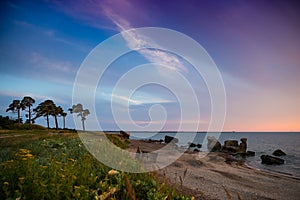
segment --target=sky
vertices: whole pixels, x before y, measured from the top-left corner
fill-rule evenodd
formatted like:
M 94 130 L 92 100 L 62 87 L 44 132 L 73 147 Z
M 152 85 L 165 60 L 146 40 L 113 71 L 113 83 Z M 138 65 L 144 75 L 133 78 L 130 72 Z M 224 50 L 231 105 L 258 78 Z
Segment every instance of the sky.
M 225 104 L 226 108 L 223 131 L 300 131 L 300 4 L 296 1 L 271 1 L 255 0 L 251 1 L 237 0 L 220 1 L 192 0 L 187 1 L 113 0 L 94 1 L 88 0 L 61 1 L 35 0 L 21 1 L 0 1 L 0 115 L 16 118 L 16 114 L 5 111 L 8 106 L 14 99 L 20 99 L 29 95 L 36 100 L 34 107 L 44 100 L 51 99 L 66 111 L 72 106 L 73 87 L 80 68 L 92 50 L 102 42 L 123 31 L 144 27 L 157 27 L 170 29 L 184 34 L 199 43 L 209 55 L 217 67 L 224 85 L 226 96 Z M 146 49 L 139 51 L 133 50 L 129 53 L 121 56 L 108 66 L 98 83 L 94 97 L 94 107 L 96 111 L 97 121 L 104 130 L 119 130 L 121 125 L 131 124 L 130 120 L 119 120 L 117 125 L 113 110 L 120 114 L 128 112 L 135 124 L 142 128 L 156 124 L 161 125 L 162 118 L 166 118 L 160 130 L 177 130 L 181 123 L 185 131 L 195 131 L 194 124 L 198 125 L 197 131 L 207 130 L 211 122 L 213 106 L 210 92 L 204 78 L 197 73 L 189 61 L 173 53 L 155 49 Z M 133 89 L 123 85 L 115 87 L 119 80 L 137 67 L 149 63 L 159 63 L 163 65 L 152 66 L 136 74 L 135 80 L 162 80 L 179 89 L 176 93 L 170 88 L 157 84 L 147 84 L 138 88 L 129 97 L 127 93 Z M 180 85 L 176 75 L 179 73 L 188 81 L 198 100 L 197 108 L 190 106 L 185 107 L 183 112 L 180 106 L 193 104 L 190 95 L 184 87 Z M 128 48 L 132 48 L 131 44 L 150 44 L 136 33 L 131 35 L 120 34 Z M 199 108 L 199 118 L 189 115 L 182 120 L 182 112 L 191 113 Z M 73 116 L 69 114 L 67 118 L 67 127 L 75 128 Z M 121 48 L 117 43 L 112 49 L 107 49 L 107 53 Z M 39 118 L 36 123 L 46 126 L 45 119 Z M 54 127 L 54 119 L 51 119 L 51 126 Z M 21 113 L 24 120 L 26 111 Z M 75 120 L 80 120 L 75 116 Z

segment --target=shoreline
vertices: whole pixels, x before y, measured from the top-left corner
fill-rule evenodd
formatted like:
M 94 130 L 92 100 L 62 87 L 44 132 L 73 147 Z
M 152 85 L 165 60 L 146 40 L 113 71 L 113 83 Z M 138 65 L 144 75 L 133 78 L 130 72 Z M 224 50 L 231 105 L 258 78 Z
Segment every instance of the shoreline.
M 295 177 L 263 170 L 247 165 L 247 163 L 236 158 L 226 153 L 218 152 L 211 152 L 202 158 L 203 152 L 185 152 L 180 158 L 168 166 L 162 169 L 156 170 L 156 173 L 170 184 L 175 186 L 179 192 L 187 195 L 191 195 L 200 200 L 205 199 L 229 199 L 228 194 L 232 196 L 233 199 L 238 199 L 238 195 L 242 199 L 297 199 L 300 195 L 300 179 Z M 130 151 L 134 152 L 138 146 L 150 152 L 154 151 L 164 146 L 166 144 L 155 143 L 151 143 L 140 140 L 130 140 Z
M 272 174 L 276 176 L 276 175 L 279 176 L 284 176 L 286 177 L 295 179 L 300 181 L 300 177 L 297 177 L 291 174 L 286 173 L 282 172 L 269 170 L 265 169 L 261 169 L 250 165 L 246 162 L 245 163 L 245 167 L 249 168 L 250 169 L 259 171 Z

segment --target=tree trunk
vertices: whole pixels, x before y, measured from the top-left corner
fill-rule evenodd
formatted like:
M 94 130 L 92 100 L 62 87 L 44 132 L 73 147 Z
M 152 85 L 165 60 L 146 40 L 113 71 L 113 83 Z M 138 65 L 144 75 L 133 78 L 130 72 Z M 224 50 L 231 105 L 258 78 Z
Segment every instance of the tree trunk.
M 31 130 L 31 106 L 30 105 L 28 106 L 29 110 L 29 126 Z
M 54 115 L 55 121 L 56 130 L 58 130 L 58 122 L 57 117 L 58 116 Z
M 20 126 L 20 109 L 18 109 L 18 126 Z
M 65 130 L 65 116 L 63 116 L 63 127 Z
M 83 131 L 85 131 L 84 119 L 82 119 L 82 123 Z
M 49 115 L 47 114 L 46 116 L 47 124 L 48 130 L 50 128 L 49 125 Z

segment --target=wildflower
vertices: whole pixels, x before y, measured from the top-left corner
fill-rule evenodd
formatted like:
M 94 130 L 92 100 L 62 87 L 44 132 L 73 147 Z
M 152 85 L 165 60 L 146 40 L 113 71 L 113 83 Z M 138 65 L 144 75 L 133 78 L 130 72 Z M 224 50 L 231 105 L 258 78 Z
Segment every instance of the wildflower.
M 24 149 L 20 149 L 20 153 L 27 154 L 31 153 L 30 152 L 30 150 Z
M 61 168 L 60 170 L 64 172 L 67 171 Z
M 33 158 L 33 155 L 29 153 L 25 155 L 29 158 Z
M 62 163 L 63 162 L 56 161 L 56 164 L 61 165 Z
M 62 176 L 60 177 L 65 178 L 65 175 L 63 174 L 60 175 Z
M 68 154 L 64 153 L 61 153 L 62 156 L 66 156 Z
M 8 186 L 10 184 L 8 182 L 4 182 L 4 185 Z
M 75 184 L 74 189 L 80 189 L 80 186 L 76 186 Z
M 13 160 L 8 160 L 7 163 L 13 163 L 15 161 Z
M 75 160 L 71 158 L 68 158 L 68 161 L 75 162 Z
M 114 169 L 111 170 L 107 173 L 110 175 L 114 175 L 120 173 L 116 170 L 112 170 Z
M 40 168 L 44 169 L 48 168 L 48 166 L 40 166 Z
M 20 182 L 24 182 L 25 178 L 26 177 L 20 177 L 19 180 Z
M 22 158 L 23 161 L 26 161 L 28 159 L 26 158 Z

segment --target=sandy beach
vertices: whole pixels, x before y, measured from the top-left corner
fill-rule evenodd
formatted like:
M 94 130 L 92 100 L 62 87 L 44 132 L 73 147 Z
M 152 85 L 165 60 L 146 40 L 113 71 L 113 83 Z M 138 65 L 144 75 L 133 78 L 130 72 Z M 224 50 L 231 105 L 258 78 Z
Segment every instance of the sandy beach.
M 295 178 L 251 168 L 247 166 L 242 162 L 225 153 L 218 152 L 210 153 L 203 158 L 203 152 L 186 152 L 177 160 L 170 165 L 157 171 L 158 175 L 170 183 L 175 185 L 180 192 L 194 196 L 197 199 L 282 199 L 299 199 L 300 195 L 300 180 Z M 129 151 L 135 151 L 139 147 L 150 152 L 162 148 L 165 144 L 142 142 L 144 141 L 131 140 Z

